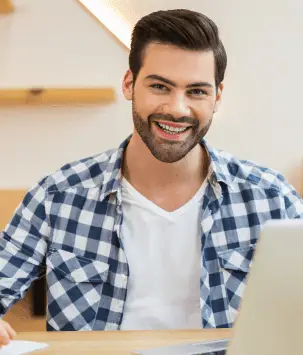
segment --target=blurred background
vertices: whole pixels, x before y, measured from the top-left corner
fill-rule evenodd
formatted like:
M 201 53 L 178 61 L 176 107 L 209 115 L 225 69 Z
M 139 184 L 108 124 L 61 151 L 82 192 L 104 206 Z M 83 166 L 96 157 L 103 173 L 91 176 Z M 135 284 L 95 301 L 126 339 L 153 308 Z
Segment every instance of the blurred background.
M 282 172 L 301 194 L 303 187 L 303 118 L 301 113 L 303 72 L 303 49 L 302 45 L 303 23 L 303 2 L 299 0 L 264 1 L 222 0 L 110 0 L 0 0 L 0 66 L 0 130 L 1 138 L 0 161 L 0 228 L 4 227 L 26 190 L 42 177 L 70 161 L 95 154 L 116 146 L 132 132 L 131 104 L 124 100 L 121 89 L 122 78 L 128 67 L 128 41 L 131 29 L 139 18 L 148 13 L 161 9 L 186 8 L 202 12 L 212 18 L 218 25 L 228 56 L 228 62 L 222 106 L 214 121 L 208 140 L 213 146 L 226 150 L 241 158 L 249 159 Z M 42 302 L 38 306 L 31 293 L 5 316 L 18 330 L 31 324 L 33 330 L 44 329 L 43 294 L 36 291 L 36 298 Z M 59 105 L 55 104 L 43 94 L 35 100 L 29 100 L 33 88 L 51 89 Z M 66 95 L 73 96 L 70 91 L 62 93 L 65 88 L 78 90 L 80 97 L 66 99 Z M 98 100 L 88 100 L 89 90 L 98 88 Z

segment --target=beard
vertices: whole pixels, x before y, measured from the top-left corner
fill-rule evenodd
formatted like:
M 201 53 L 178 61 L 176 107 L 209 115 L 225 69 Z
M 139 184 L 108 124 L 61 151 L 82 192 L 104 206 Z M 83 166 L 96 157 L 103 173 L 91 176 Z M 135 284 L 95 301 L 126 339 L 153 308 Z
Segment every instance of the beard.
M 134 126 L 139 135 L 154 157 L 158 160 L 165 163 L 173 163 L 178 161 L 185 157 L 196 145 L 200 143 L 208 131 L 212 123 L 213 115 L 208 119 L 206 124 L 201 129 L 199 120 L 191 117 L 183 117 L 176 119 L 172 115 L 152 114 L 147 117 L 147 120 L 143 119 L 142 117 L 136 109 L 134 98 L 133 97 L 132 106 L 132 110 Z M 187 138 L 181 141 L 160 140 L 156 137 L 152 127 L 156 120 L 180 123 L 187 123 L 191 125 L 189 129 L 190 133 Z

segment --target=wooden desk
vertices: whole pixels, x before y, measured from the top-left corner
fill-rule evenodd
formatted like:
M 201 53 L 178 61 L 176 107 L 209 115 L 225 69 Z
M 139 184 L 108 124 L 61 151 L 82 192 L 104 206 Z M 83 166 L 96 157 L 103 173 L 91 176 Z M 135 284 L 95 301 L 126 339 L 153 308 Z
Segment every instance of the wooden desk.
M 31 341 L 44 342 L 50 344 L 49 348 L 34 352 L 33 354 L 42 355 L 70 355 L 130 355 L 133 350 L 191 342 L 223 338 L 227 338 L 231 336 L 231 331 L 227 329 L 218 329 L 216 330 L 191 330 L 147 331 L 111 331 L 89 332 L 32 332 L 28 333 L 24 332 L 18 334 L 15 340 L 26 340 Z

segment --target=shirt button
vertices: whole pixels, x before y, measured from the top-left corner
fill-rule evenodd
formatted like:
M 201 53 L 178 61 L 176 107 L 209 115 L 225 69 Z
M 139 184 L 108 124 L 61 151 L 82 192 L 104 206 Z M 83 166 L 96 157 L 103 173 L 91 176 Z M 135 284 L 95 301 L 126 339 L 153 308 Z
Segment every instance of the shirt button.
M 216 184 L 216 177 L 214 176 L 213 175 L 210 179 L 211 184 L 214 185 Z

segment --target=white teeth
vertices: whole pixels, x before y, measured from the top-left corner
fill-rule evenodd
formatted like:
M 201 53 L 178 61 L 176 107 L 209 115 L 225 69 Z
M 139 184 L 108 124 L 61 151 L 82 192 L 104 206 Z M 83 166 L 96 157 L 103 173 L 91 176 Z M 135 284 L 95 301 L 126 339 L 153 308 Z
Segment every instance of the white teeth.
M 188 127 L 182 128 L 173 127 L 157 122 L 158 125 L 163 129 L 170 132 L 175 133 L 179 133 L 184 132 L 187 128 Z

